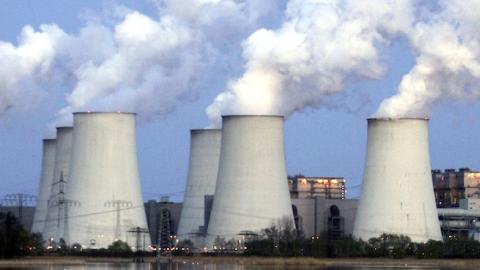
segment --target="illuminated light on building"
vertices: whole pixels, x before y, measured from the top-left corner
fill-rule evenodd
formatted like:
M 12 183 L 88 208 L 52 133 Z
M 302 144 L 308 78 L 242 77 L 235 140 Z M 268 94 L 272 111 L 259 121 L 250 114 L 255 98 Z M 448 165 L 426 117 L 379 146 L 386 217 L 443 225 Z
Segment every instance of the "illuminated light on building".
M 346 180 L 342 177 L 307 177 L 300 175 L 292 177 L 288 179 L 291 198 L 313 198 L 315 197 L 331 199 L 345 199 L 345 190 Z

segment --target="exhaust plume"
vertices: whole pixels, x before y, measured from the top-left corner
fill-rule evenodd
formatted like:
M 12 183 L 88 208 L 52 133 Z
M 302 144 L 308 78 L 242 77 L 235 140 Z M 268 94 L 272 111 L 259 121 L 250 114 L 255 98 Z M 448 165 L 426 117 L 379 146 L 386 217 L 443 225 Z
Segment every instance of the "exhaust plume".
M 214 125 L 219 126 L 220 115 L 237 114 L 278 114 L 286 116 L 309 107 L 316 107 L 324 101 L 325 97 L 342 91 L 347 81 L 354 79 L 381 79 L 386 69 L 381 56 L 380 49 L 399 33 L 407 31 L 412 20 L 412 10 L 410 1 L 346 1 L 290 0 L 285 11 L 285 20 L 280 28 L 274 30 L 260 29 L 248 37 L 243 44 L 243 56 L 245 60 L 245 73 L 239 78 L 230 81 L 225 91 L 219 95 L 207 109 L 207 114 Z
M 51 24 L 44 24 L 39 27 L 39 31 L 36 31 L 32 26 L 28 25 L 24 27 L 18 37 L 18 45 L 7 42 L 0 41 L 0 116 L 4 114 L 7 110 L 15 108 L 20 110 L 28 108 L 37 98 L 43 94 L 42 88 L 38 87 L 38 82 L 46 82 L 50 81 L 52 75 L 50 71 L 60 41 L 64 38 L 65 34 L 58 26 Z
M 398 89 L 398 93 L 392 97 L 383 101 L 375 115 L 377 117 L 411 117 L 428 116 L 435 104 L 448 98 L 453 98 L 467 100 L 476 100 L 480 95 L 480 40 L 480 34 L 478 30 L 480 23 L 480 15 L 477 11 L 480 7 L 480 2 L 475 0 L 461 1 L 438 1 L 438 5 L 424 11 L 422 20 L 416 24 L 407 35 L 416 57 L 416 62 L 412 69 L 403 77 Z
M 37 88 L 41 88 L 42 82 L 52 74 L 56 76 L 56 83 L 70 89 L 65 93 L 66 106 L 59 111 L 54 126 L 71 124 L 72 119 L 71 112 L 78 111 L 136 111 L 142 120 L 158 117 L 164 117 L 173 110 L 178 102 L 195 99 L 213 80 L 218 81 L 226 70 L 236 70 L 228 67 L 236 66 L 240 58 L 240 42 L 261 24 L 273 22 L 272 15 L 276 16 L 281 4 L 273 0 L 263 1 L 201 0 L 175 1 L 165 0 L 153 2 L 158 6 L 158 17 L 146 15 L 122 6 L 112 6 L 101 19 L 87 20 L 86 25 L 79 29 L 78 33 L 66 33 L 55 25 L 41 26 L 41 31 L 35 33 L 31 27 L 26 27 L 22 33 L 18 47 L 8 43 L 0 43 L 0 79 L 0 114 L 11 107 L 17 106 L 38 93 Z M 24 87 L 27 81 L 32 84 Z

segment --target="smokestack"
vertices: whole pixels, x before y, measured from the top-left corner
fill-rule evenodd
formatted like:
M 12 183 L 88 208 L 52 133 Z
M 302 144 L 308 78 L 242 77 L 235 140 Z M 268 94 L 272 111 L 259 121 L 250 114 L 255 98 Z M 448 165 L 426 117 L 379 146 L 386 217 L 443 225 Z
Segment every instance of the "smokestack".
M 428 120 L 417 118 L 402 118 L 398 119 L 380 118 L 378 119 L 368 119 L 368 136 L 366 158 L 362 191 L 355 221 L 353 236 L 365 240 L 379 236 L 383 233 L 398 234 L 409 236 L 413 242 L 425 242 L 429 240 L 442 240 L 434 196 L 429 155 L 428 136 Z
M 43 237 L 46 239 L 52 238 L 57 244 L 61 237 L 66 241 L 68 241 L 67 237 L 64 233 L 64 226 L 66 214 L 64 204 L 66 193 L 66 186 L 69 181 L 69 177 L 71 165 L 72 137 L 73 131 L 73 127 L 57 127 L 57 134 L 55 156 L 55 162 L 52 181 L 51 179 L 50 196 L 48 202 L 47 217 Z
M 216 237 L 224 238 L 226 241 L 237 238 L 242 231 L 251 231 L 258 232 L 285 218 L 293 221 L 292 208 L 288 189 L 284 150 L 283 127 L 283 117 L 279 116 L 223 116 L 222 140 L 218 176 L 212 211 L 209 222 L 206 242 L 206 247 L 211 250 L 214 245 Z
M 128 242 L 130 246 L 144 248 L 150 244 L 150 238 L 148 234 L 132 233 L 127 232 L 137 227 L 147 229 L 146 219 L 141 191 L 137 160 L 135 136 L 135 114 L 127 113 L 74 113 L 74 126 L 71 180 L 68 187 L 69 201 L 69 219 L 68 229 L 71 243 L 78 243 L 87 248 L 106 248 L 113 242 L 117 240 Z
M 202 231 L 198 228 L 205 225 L 205 195 L 213 195 L 215 191 L 220 153 L 222 133 L 220 129 L 205 129 L 203 130 L 191 130 L 191 135 L 190 154 L 188 175 L 184 199 L 177 235 L 180 240 L 187 239 L 191 240 L 197 248 L 203 244 L 201 235 Z
M 56 139 L 44 139 L 43 142 L 42 168 L 36 206 L 32 226 L 32 232 L 38 233 L 42 233 L 44 232 L 47 216 L 48 202 L 50 195 L 54 171 L 55 161 Z

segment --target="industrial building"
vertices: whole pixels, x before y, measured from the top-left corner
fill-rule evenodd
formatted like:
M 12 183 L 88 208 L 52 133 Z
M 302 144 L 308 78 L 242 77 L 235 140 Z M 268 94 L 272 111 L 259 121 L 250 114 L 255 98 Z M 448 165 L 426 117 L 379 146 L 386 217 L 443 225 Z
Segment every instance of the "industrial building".
M 198 248 L 213 249 L 218 238 L 228 240 L 256 234 L 263 229 L 283 221 L 292 223 L 304 237 L 320 237 L 325 233 L 334 237 L 352 235 L 357 238 L 368 239 L 384 233 L 405 234 L 414 241 L 441 240 L 442 236 L 461 235 L 480 239 L 480 173 L 466 168 L 431 171 L 428 146 L 428 120 L 412 118 L 390 119 L 368 119 L 368 137 L 362 193 L 360 200 L 346 199 L 346 180 L 342 177 L 314 177 L 299 175 L 287 178 L 283 137 L 283 116 L 237 115 L 223 117 L 223 130 L 191 130 L 190 155 L 184 203 L 174 203 L 164 199 L 143 203 L 137 161 L 135 139 L 135 115 L 128 113 L 89 113 L 74 113 L 74 127 L 57 127 L 57 138 L 43 141 L 42 168 L 35 214 L 32 206 L 23 203 L 27 197 L 23 196 L 17 205 L 9 204 L 7 200 L 0 204 L 0 212 L 12 211 L 27 228 L 35 232 L 42 232 L 45 239 L 57 241 L 62 237 L 68 244 L 79 243 L 86 248 L 105 248 L 116 240 L 123 240 L 136 249 L 145 249 L 151 244 L 166 248 L 188 238 Z
M 442 233 L 444 237 L 456 236 L 471 237 L 480 241 L 480 172 L 471 170 L 468 168 L 460 168 L 459 170 L 451 169 L 447 169 L 443 171 L 439 170 L 432 170 L 432 178 L 436 202 L 438 210 Z
M 354 199 L 329 199 L 318 197 L 310 198 L 292 199 L 292 205 L 296 226 L 300 233 L 306 237 L 319 237 L 323 232 L 333 237 L 347 236 L 353 234 L 353 226 L 358 205 L 358 200 Z
M 18 196 L 13 197 L 7 194 L 4 199 L 0 201 L 0 213 L 7 213 L 9 212 L 13 214 L 23 226 L 27 230 L 31 230 L 33 222 L 35 210 L 36 208 L 32 201 L 26 205 L 24 199 Z M 11 194 L 14 195 L 27 195 L 25 194 Z
M 432 170 L 432 175 L 436 204 L 438 208 L 452 208 L 459 207 L 461 199 L 480 199 L 480 171 L 473 171 L 468 168 L 460 168 L 459 170 L 451 169 L 446 169 L 445 171 L 437 170 Z
M 316 198 L 314 197 L 329 199 L 346 199 L 346 193 L 345 186 L 346 180 L 342 177 L 306 177 L 302 175 L 296 175 L 288 178 L 288 184 L 290 192 L 290 197 L 295 199 Z
M 150 237 L 152 241 L 152 244 L 165 248 L 173 246 L 179 238 L 177 233 L 180 220 L 180 214 L 182 210 L 182 203 L 174 202 L 169 201 L 168 197 L 160 198 L 160 201 L 152 200 L 147 201 L 144 205 Z

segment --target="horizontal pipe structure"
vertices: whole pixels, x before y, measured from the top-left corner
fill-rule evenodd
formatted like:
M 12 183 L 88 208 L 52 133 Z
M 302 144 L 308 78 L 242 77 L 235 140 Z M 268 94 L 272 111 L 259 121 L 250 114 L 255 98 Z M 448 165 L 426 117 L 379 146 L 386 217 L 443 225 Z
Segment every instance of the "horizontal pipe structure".
M 40 179 L 36 206 L 31 231 L 37 233 L 42 233 L 44 232 L 47 216 L 48 203 L 50 196 L 51 187 L 53 178 L 55 163 L 56 139 L 43 139 L 41 174 Z
M 68 186 L 69 202 L 68 228 L 71 243 L 78 243 L 87 248 L 106 248 L 116 240 L 121 240 L 126 242 L 135 249 L 138 245 L 140 249 L 144 249 L 151 243 L 149 234 L 144 232 L 147 228 L 146 219 L 141 191 L 137 160 L 135 126 L 135 115 L 127 113 L 74 113 L 74 127 L 72 159 L 71 181 Z
M 206 237 L 205 248 L 213 250 L 219 237 L 227 241 L 234 239 L 242 240 L 241 234 L 260 233 L 261 230 L 283 221 L 289 225 L 293 225 L 293 215 L 288 186 L 285 162 L 283 127 L 284 119 L 280 116 L 223 116 L 222 137 L 218 176 L 215 194 Z
M 55 162 L 53 176 L 51 181 L 50 194 L 48 202 L 47 216 L 43 236 L 45 240 L 49 239 L 58 244 L 61 238 L 68 243 L 68 236 L 65 230 L 65 218 L 67 213 L 64 203 L 67 195 L 66 190 L 69 181 L 69 177 L 71 166 L 72 140 L 73 132 L 73 127 L 57 127 L 57 134 L 55 156 Z
M 221 129 L 197 129 L 191 131 L 190 153 L 188 174 L 183 204 L 177 232 L 177 239 L 182 240 L 188 239 L 193 242 L 194 246 L 199 247 L 203 246 L 203 235 L 205 232 L 200 231 L 200 227 L 205 226 L 205 196 L 214 194 L 216 185 L 220 152 L 222 133 Z
M 384 233 L 408 235 L 415 242 L 425 242 L 429 240 L 442 240 L 433 191 L 428 144 L 428 119 L 399 119 L 368 119 L 368 135 L 366 156 L 362 190 L 354 226 L 353 236 L 365 240 L 379 236 Z

